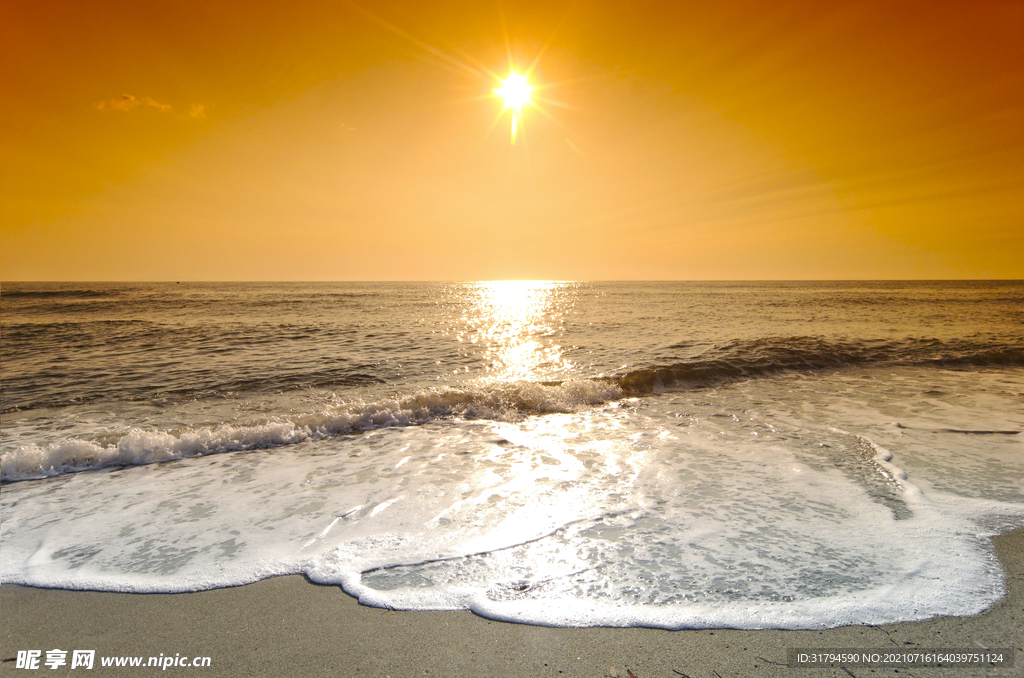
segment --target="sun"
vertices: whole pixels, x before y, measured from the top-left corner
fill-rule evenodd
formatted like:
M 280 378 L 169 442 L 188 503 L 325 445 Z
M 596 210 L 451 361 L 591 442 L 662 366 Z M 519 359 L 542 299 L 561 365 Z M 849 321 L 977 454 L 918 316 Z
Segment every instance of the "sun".
M 352 3 L 354 9 L 369 19 L 428 53 L 448 67 L 464 74 L 498 84 L 487 94 L 481 91 L 463 100 L 469 102 L 495 98 L 501 99 L 503 104 L 484 136 L 488 136 L 508 110 L 512 109 L 511 132 L 511 144 L 516 144 L 517 128 L 523 124 L 524 107 L 528 107 L 558 124 L 562 124 L 547 109 L 552 106 L 569 109 L 574 108 L 563 102 L 555 101 L 543 96 L 534 96 L 534 92 L 543 92 L 566 83 L 543 82 L 538 85 L 531 84 L 530 78 L 545 52 L 553 45 L 557 28 L 524 71 L 516 69 L 508 36 L 506 34 L 506 48 L 508 56 L 508 75 L 504 78 L 496 71 L 466 51 L 458 50 L 453 54 L 420 39 L 371 12 Z
M 527 76 L 513 71 L 508 77 L 501 81 L 501 86 L 492 91 L 504 100 L 505 108 L 511 108 L 520 113 L 523 106 L 532 103 L 531 95 L 534 88 L 530 85 Z
M 513 70 L 504 80 L 500 80 L 500 87 L 494 89 L 493 93 L 505 101 L 502 111 L 510 109 L 514 111 L 511 126 L 511 143 L 515 144 L 518 120 L 522 114 L 523 105 L 533 105 L 531 94 L 535 88 L 530 85 L 527 75 L 519 73 Z

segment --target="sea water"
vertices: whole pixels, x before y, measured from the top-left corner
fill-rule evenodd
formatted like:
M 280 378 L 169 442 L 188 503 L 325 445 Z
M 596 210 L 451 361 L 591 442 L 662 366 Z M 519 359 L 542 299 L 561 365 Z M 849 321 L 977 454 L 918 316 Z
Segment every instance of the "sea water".
M 400 609 L 469 609 L 490 618 L 562 626 L 809 628 L 974 614 L 997 602 L 1005 588 L 989 537 L 1024 525 L 1024 284 L 1019 282 L 649 283 L 492 282 L 484 283 L 174 284 L 4 284 L 0 290 L 0 454 L 0 582 L 49 587 L 142 592 L 194 591 L 298 572 L 319 583 L 340 585 L 363 603 Z

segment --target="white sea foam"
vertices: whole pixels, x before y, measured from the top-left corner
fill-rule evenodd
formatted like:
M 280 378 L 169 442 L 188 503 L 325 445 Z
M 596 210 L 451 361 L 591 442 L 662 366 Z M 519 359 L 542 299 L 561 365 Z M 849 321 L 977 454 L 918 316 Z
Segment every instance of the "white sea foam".
M 615 401 L 593 407 L 506 420 L 427 419 L 422 426 L 373 429 L 361 435 L 306 439 L 283 451 L 271 449 L 7 485 L 2 494 L 4 525 L 0 580 L 42 586 L 130 591 L 182 591 L 241 584 L 277 574 L 304 573 L 317 582 L 341 585 L 364 603 L 406 609 L 469 609 L 496 619 L 563 626 L 806 628 L 978 613 L 1002 596 L 1002 576 L 986 537 L 1024 522 L 1020 471 L 983 499 L 987 479 L 969 469 L 986 455 L 996 462 L 1014 452 L 975 436 L 939 431 L 922 440 L 891 424 L 898 412 L 885 405 L 893 378 L 865 372 L 814 379 L 788 378 L 677 395 Z M 1016 423 L 1006 402 L 991 409 L 991 388 L 975 415 L 958 409 L 955 419 L 983 421 L 991 430 L 1012 430 Z M 912 425 L 957 424 L 939 403 L 931 408 L 917 404 Z M 987 388 L 978 375 L 942 375 L 949 388 Z M 966 468 L 958 494 L 940 486 L 947 469 Z M 903 461 L 931 454 L 931 470 L 909 471 Z M 920 393 L 923 381 L 912 371 L 902 372 L 903 387 Z M 1002 390 L 1011 399 L 1024 383 L 1015 382 Z M 869 415 L 852 398 L 875 403 Z M 139 442 L 130 453 L 147 454 L 148 446 Z
M 0 453 L 0 480 L 9 481 L 41 478 L 103 467 L 141 465 L 227 452 L 272 448 L 381 428 L 420 425 L 440 418 L 459 417 L 474 419 L 511 420 L 530 414 L 573 411 L 582 406 L 597 404 L 621 397 L 621 389 L 610 381 L 581 380 L 549 385 L 528 382 L 482 383 L 461 388 L 445 388 L 420 391 L 411 395 L 367 401 L 356 401 L 329 406 L 318 412 L 278 417 L 272 421 L 241 424 L 227 424 L 172 432 L 132 427 L 111 444 L 78 438 L 67 438 L 42 445 L 33 443 L 13 447 Z

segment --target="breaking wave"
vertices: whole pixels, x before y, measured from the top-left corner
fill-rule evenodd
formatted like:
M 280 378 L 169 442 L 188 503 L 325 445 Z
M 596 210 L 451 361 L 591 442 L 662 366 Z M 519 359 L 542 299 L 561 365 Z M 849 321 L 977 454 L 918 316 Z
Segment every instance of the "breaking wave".
M 35 479 L 107 467 L 119 467 L 185 459 L 219 453 L 272 448 L 382 428 L 420 425 L 444 418 L 512 420 L 528 415 L 572 411 L 582 406 L 593 405 L 622 397 L 622 391 L 612 382 L 584 380 L 547 385 L 529 382 L 514 382 L 467 388 L 446 388 L 419 392 L 412 395 L 368 402 L 358 401 L 317 412 L 245 424 L 231 424 L 174 431 L 149 431 L 133 428 L 112 443 L 74 438 L 42 446 L 33 444 L 20 446 L 0 456 L 0 480 L 6 482 Z
M 386 427 L 415 426 L 446 418 L 513 420 L 527 416 L 575 410 L 623 398 L 715 386 L 727 382 L 770 377 L 786 373 L 887 365 L 950 368 L 998 366 L 1024 366 L 1024 348 L 1013 346 L 986 346 L 969 343 L 955 344 L 933 340 L 917 340 L 839 343 L 811 337 L 785 337 L 732 342 L 715 347 L 696 359 L 632 370 L 616 375 L 557 382 L 483 382 L 460 387 L 444 387 L 368 400 L 353 400 L 312 413 L 269 417 L 261 422 L 231 423 L 172 431 L 131 429 L 113 440 L 68 439 L 45 445 L 28 444 L 0 453 L 0 482 L 41 478 L 92 469 L 154 463 L 227 452 L 272 448 Z M 332 377 L 334 382 L 369 383 L 382 381 L 370 373 Z M 308 387 L 308 379 L 278 376 L 277 388 Z M 232 388 L 245 391 L 268 385 L 262 381 L 258 384 L 232 384 Z

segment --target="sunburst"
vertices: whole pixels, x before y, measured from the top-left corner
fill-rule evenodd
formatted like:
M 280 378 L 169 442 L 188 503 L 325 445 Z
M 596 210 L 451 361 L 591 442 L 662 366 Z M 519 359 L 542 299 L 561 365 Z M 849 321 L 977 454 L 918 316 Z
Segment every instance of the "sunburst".
M 505 37 L 509 61 L 508 75 L 504 78 L 479 60 L 463 50 L 449 46 L 450 54 L 438 47 L 418 39 L 404 30 L 354 3 L 353 9 L 395 34 L 414 44 L 436 58 L 447 67 L 457 72 L 475 77 L 484 77 L 497 84 L 489 94 L 473 95 L 459 102 L 463 103 L 489 98 L 500 98 L 503 104 L 484 136 L 488 136 L 506 112 L 512 110 L 510 143 L 515 145 L 519 128 L 523 127 L 523 112 L 525 108 L 531 108 L 557 124 L 562 125 L 545 107 L 549 106 L 572 109 L 570 105 L 537 96 L 536 92 L 558 86 L 558 83 L 538 84 L 531 83 L 531 75 L 546 51 L 551 47 L 557 28 L 539 51 L 525 70 L 521 71 L 514 66 L 507 33 Z
M 531 96 L 535 88 L 530 85 L 528 77 L 513 70 L 505 79 L 501 80 L 501 86 L 493 89 L 494 94 L 501 98 L 504 103 L 503 112 L 510 109 L 514 110 L 511 125 L 511 143 L 515 144 L 517 128 L 517 122 L 522 113 L 523 105 L 534 105 Z

